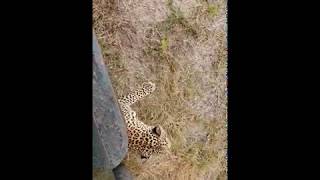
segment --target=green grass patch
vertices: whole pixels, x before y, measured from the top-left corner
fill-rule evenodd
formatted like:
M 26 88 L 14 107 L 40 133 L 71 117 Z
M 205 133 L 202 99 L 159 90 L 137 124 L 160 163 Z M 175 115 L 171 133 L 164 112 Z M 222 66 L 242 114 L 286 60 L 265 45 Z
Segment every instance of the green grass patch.
M 213 17 L 217 15 L 218 13 L 218 8 L 219 10 L 218 6 L 214 5 L 210 5 L 212 4 L 208 5 L 207 11 L 210 16 Z

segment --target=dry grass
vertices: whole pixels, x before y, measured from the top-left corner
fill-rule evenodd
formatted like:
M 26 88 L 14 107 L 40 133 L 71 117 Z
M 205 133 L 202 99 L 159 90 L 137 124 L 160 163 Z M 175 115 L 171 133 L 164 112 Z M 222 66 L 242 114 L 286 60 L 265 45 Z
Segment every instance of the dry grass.
M 227 96 L 226 92 L 227 86 L 226 82 L 227 60 L 226 25 L 226 1 L 222 0 L 211 1 L 193 0 L 125 0 L 93 0 L 93 7 L 94 29 L 97 35 L 115 90 L 118 95 L 123 95 L 132 90 L 144 81 L 153 81 L 157 87 L 156 91 L 133 107 L 137 112 L 138 118 L 149 125 L 161 124 L 167 132 L 172 142 L 172 148 L 170 153 L 152 157 L 147 162 L 143 163 L 136 157 L 131 155 L 125 163 L 137 179 L 227 179 L 226 162 L 227 134 Z

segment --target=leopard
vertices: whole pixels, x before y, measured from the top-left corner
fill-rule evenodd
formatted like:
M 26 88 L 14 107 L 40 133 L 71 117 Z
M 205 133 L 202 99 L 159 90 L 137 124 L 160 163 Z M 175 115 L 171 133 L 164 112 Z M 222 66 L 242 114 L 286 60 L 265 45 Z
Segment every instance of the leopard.
M 153 154 L 160 154 L 165 152 L 169 150 L 171 146 L 171 143 L 168 137 L 166 132 L 162 126 L 158 124 L 154 125 L 148 125 L 138 119 L 136 112 L 132 109 L 132 105 L 150 94 L 155 91 L 155 84 L 151 82 L 144 82 L 140 87 L 131 92 L 126 95 L 119 98 L 118 100 L 121 111 L 127 126 L 128 142 L 128 147 L 129 151 L 133 152 L 137 152 L 140 157 L 145 160 L 149 159 Z

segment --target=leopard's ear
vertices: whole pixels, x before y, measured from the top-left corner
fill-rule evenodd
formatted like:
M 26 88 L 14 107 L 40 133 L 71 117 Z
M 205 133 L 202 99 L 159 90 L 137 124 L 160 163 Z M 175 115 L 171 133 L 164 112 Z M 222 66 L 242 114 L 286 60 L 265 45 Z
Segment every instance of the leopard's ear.
M 142 155 L 141 154 L 141 159 L 149 159 L 149 157 Z
M 159 136 L 161 136 L 161 129 L 159 125 L 156 125 L 152 130 L 152 132 L 158 135 Z

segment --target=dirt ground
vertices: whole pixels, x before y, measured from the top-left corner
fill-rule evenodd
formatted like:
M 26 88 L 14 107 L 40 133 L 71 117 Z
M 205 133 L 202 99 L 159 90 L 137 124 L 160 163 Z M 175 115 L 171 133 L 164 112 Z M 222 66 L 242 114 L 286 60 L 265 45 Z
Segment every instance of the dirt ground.
M 151 157 L 146 163 L 142 163 L 134 154 L 130 154 L 129 159 L 125 163 L 133 173 L 136 179 L 191 179 L 227 179 L 227 159 L 226 155 L 227 147 L 227 64 L 227 1 L 223 0 L 208 1 L 198 0 L 93 0 L 93 12 L 94 30 L 101 46 L 105 62 L 108 67 L 113 85 L 118 96 L 124 95 L 139 86 L 142 82 L 151 81 L 155 83 L 157 87 L 155 92 L 133 106 L 139 119 L 149 125 L 161 124 L 167 132 L 172 144 L 171 153 Z

